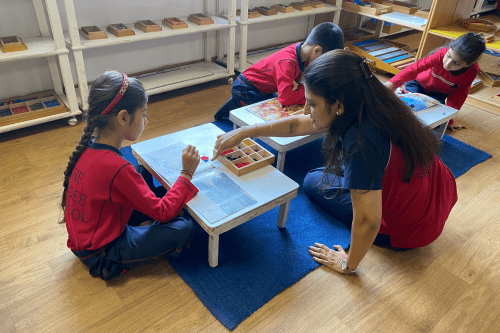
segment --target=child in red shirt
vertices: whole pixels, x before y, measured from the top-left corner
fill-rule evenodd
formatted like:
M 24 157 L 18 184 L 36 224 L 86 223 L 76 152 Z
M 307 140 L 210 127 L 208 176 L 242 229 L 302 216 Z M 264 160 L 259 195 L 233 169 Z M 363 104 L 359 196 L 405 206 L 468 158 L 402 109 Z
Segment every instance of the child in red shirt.
M 65 213 L 62 223 L 66 223 L 68 234 L 67 245 L 72 251 L 89 269 L 90 274 L 108 280 L 119 275 L 136 263 L 151 258 L 166 254 L 177 256 L 184 247 L 189 245 L 192 235 L 192 220 L 178 216 L 183 206 L 197 194 L 198 190 L 190 181 L 199 163 L 199 154 L 194 146 L 188 145 L 184 150 L 182 156 L 183 171 L 167 193 L 158 198 L 154 192 L 153 177 L 141 166 L 136 170 L 132 164 L 123 158 L 120 149 L 124 140 L 137 141 L 147 124 L 146 111 L 148 98 L 144 88 L 139 81 L 117 72 L 112 71 L 105 73 L 94 81 L 89 94 L 89 108 L 86 114 L 87 123 L 79 143 L 72 155 L 65 172 L 64 189 L 61 206 Z M 148 225 L 141 225 L 145 216 L 156 221 Z
M 344 49 L 343 31 L 336 25 L 329 22 L 325 22 L 318 25 L 312 30 L 304 43 L 299 43 L 286 47 L 263 59 L 251 66 L 238 76 L 231 89 L 232 95 L 213 117 L 217 120 L 228 117 L 231 110 L 272 98 L 278 93 L 278 101 L 284 106 L 305 104 L 304 89 L 300 81 L 301 75 L 307 65 L 322 54 L 334 49 Z
M 479 71 L 479 67 L 477 61 L 485 49 L 485 42 L 483 38 L 475 33 L 471 32 L 463 35 L 454 41 L 447 47 L 442 48 L 430 55 L 405 68 L 386 83 L 386 87 L 392 90 L 397 88 L 404 84 L 407 91 L 424 94 L 436 99 L 442 103 L 459 110 L 462 106 L 466 99 L 472 83 Z M 452 118 L 447 126 L 451 130 L 465 128 L 464 126 L 454 123 Z

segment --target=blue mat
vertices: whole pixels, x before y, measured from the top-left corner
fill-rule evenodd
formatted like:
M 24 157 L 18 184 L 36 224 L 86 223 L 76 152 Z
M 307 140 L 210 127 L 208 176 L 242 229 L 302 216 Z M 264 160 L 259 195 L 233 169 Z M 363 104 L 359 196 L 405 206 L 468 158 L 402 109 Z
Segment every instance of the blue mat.
M 289 213 L 286 228 L 281 230 L 277 226 L 278 207 L 220 235 L 219 264 L 215 269 L 208 266 L 208 235 L 197 225 L 191 247 L 182 253 L 180 257 L 168 259 L 179 275 L 214 316 L 226 327 L 231 330 L 279 293 L 319 266 L 308 253 L 308 247 L 317 241 L 328 245 L 339 244 L 346 248 L 350 242 L 350 230 L 321 209 L 307 198 L 301 186 L 296 197 L 292 202 Z M 491 155 L 445 135 L 442 148 L 442 159 L 456 177 L 464 173 L 474 165 L 483 161 Z M 286 153 L 287 155 L 284 173 L 301 185 L 303 180 L 309 170 L 322 164 L 320 149 L 322 140 L 320 139 Z M 225 131 L 232 130 L 232 122 L 218 120 L 215 124 Z M 126 159 L 136 163 L 129 147 L 123 147 L 122 151 Z M 276 153 L 273 149 L 260 142 L 272 152 Z

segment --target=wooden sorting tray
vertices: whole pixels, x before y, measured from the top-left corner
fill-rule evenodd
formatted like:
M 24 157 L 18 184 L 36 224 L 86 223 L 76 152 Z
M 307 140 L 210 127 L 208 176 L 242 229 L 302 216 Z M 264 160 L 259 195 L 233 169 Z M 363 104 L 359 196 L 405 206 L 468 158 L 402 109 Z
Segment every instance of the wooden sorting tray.
M 214 22 L 211 17 L 206 15 L 202 13 L 195 13 L 189 15 L 188 20 L 198 25 L 207 25 L 214 24 Z
M 257 10 L 253 9 L 248 9 L 248 18 L 255 18 L 260 17 L 260 13 Z M 241 16 L 241 11 L 239 8 L 236 13 L 237 16 Z
M 82 36 L 88 40 L 101 39 L 103 39 L 108 38 L 107 34 L 97 26 L 82 26 L 79 31 Z
M 146 33 L 162 31 L 162 27 L 150 20 L 142 20 L 134 23 L 134 26 L 142 31 Z
M 356 12 L 369 14 L 373 15 L 377 15 L 384 14 L 392 12 L 392 7 L 387 5 L 375 3 L 371 3 L 371 7 L 370 5 L 361 6 L 353 3 L 347 2 L 343 2 L 342 4 L 342 8 L 350 12 Z
M 187 23 L 183 21 L 178 18 L 174 17 L 169 17 L 171 18 L 164 18 L 162 21 L 163 24 L 171 29 L 181 29 L 188 28 L 188 27 Z
M 232 172 L 238 176 L 241 176 L 273 163 L 275 160 L 275 156 L 253 140 L 249 138 L 242 141 L 239 145 L 225 151 L 223 155 L 219 156 L 218 160 Z M 247 163 L 247 165 L 241 165 Z
M 68 111 L 67 107 L 64 103 L 53 90 L 50 90 L 23 96 L 18 96 L 7 99 L 0 100 L 0 104 L 4 103 L 6 104 L 0 105 L 0 126 L 10 125 L 12 124 L 62 113 Z M 22 100 L 22 102 L 14 103 L 12 102 L 17 100 Z
M 106 29 L 111 33 L 117 37 L 122 37 L 135 35 L 135 31 L 121 23 L 116 23 L 118 24 L 114 24 L 108 25 Z
M 278 12 L 287 13 L 294 12 L 295 10 L 296 9 L 292 6 L 281 4 L 276 4 L 270 7 L 273 8 L 277 10 Z
M 278 13 L 277 9 L 270 7 L 263 6 L 259 6 L 254 8 L 256 11 L 265 16 L 277 15 Z
M 10 36 L 6 37 L 0 37 L 0 47 L 2 51 L 2 52 L 6 53 L 7 52 L 11 52 L 27 50 L 27 47 L 20 37 L 16 36 Z
M 421 6 L 408 3 L 400 1 L 384 1 L 383 3 L 384 5 L 391 6 L 393 11 L 407 14 L 411 15 L 413 14 L 422 8 Z

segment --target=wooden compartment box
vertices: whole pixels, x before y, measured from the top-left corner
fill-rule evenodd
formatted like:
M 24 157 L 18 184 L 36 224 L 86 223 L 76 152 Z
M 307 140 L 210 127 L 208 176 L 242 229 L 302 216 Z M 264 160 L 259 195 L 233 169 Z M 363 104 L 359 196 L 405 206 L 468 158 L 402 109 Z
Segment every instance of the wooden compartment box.
M 312 7 L 311 5 L 306 3 L 307 2 L 292 2 L 291 5 L 292 6 L 297 10 L 301 11 L 310 10 L 312 9 Z
M 242 141 L 239 145 L 225 151 L 222 155 L 218 157 L 218 160 L 232 172 L 238 176 L 241 176 L 273 163 L 274 163 L 276 157 L 253 140 L 249 138 Z
M 275 9 L 279 12 L 286 13 L 294 12 L 295 10 L 296 9 L 292 6 L 281 4 L 276 4 L 272 6 L 271 7 Z
M 188 28 L 188 27 L 187 23 L 175 17 L 170 17 L 172 18 L 164 18 L 162 21 L 163 24 L 171 29 L 181 29 Z
M 82 26 L 79 31 L 82 36 L 88 40 L 101 39 L 103 39 L 108 38 L 107 34 L 102 30 L 96 26 Z
M 190 14 L 190 17 L 189 15 L 188 20 L 198 25 L 207 25 L 214 24 L 214 22 L 211 18 L 211 17 L 201 13 L 197 13 L 193 14 Z
M 0 37 L 0 47 L 3 53 L 10 52 L 27 50 L 27 47 L 20 37 L 16 36 L 10 36 L 6 37 Z
M 314 8 L 321 8 L 325 6 L 325 4 L 321 1 L 311 0 L 307 1 L 308 0 L 304 1 L 304 2 Z
M 261 14 L 266 16 L 277 15 L 278 13 L 278 11 L 276 9 L 264 6 L 257 6 L 259 7 L 255 7 L 255 10 L 259 12 Z
M 118 24 L 114 24 L 108 25 L 106 29 L 110 32 L 117 37 L 122 37 L 135 35 L 135 32 L 130 28 L 121 23 L 116 23 Z
M 257 10 L 253 9 L 248 9 L 248 18 L 255 18 L 260 17 L 260 13 Z M 241 16 L 241 9 L 237 9 L 236 15 L 239 16 Z
M 390 6 L 391 6 L 393 11 L 407 14 L 411 15 L 413 14 L 422 8 L 421 6 L 405 2 L 399 1 L 384 1 L 383 4 Z
M 392 6 L 384 5 L 386 4 L 371 3 L 371 5 L 372 6 L 368 5 L 363 6 L 348 2 L 343 2 L 342 4 L 342 8 L 348 11 L 352 12 L 367 13 L 365 14 L 377 15 L 389 13 L 393 10 Z
M 402 26 L 395 24 L 388 25 L 384 23 L 384 24 L 382 28 L 382 32 L 387 33 L 385 34 L 390 34 L 401 31 L 402 30 Z M 367 28 L 372 30 L 376 30 L 376 28 L 377 22 L 374 22 L 370 20 L 366 22 L 366 26 Z
M 142 20 L 134 23 L 134 26 L 142 31 L 146 33 L 162 31 L 162 27 L 154 22 L 150 20 Z
M 6 99 L 0 100 L 0 126 L 3 126 L 53 115 L 69 111 L 67 107 L 64 103 L 53 90 L 49 90 L 27 95 L 14 97 Z

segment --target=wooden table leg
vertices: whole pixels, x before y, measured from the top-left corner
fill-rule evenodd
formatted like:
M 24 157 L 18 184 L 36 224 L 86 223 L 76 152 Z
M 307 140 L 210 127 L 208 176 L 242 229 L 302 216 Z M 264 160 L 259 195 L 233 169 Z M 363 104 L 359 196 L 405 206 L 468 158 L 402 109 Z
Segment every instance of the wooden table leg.
M 286 226 L 287 218 L 290 206 L 290 202 L 292 201 L 287 201 L 287 202 L 281 205 L 280 206 L 279 212 L 278 219 L 277 223 L 279 228 L 285 228 Z
M 218 264 L 218 260 L 219 240 L 219 236 L 218 234 L 216 235 L 209 235 L 208 257 L 208 259 L 210 267 L 216 267 Z
M 278 156 L 277 160 L 276 169 L 277 169 L 281 172 L 283 172 L 284 168 L 285 159 L 286 155 L 286 151 L 282 152 L 278 152 Z

